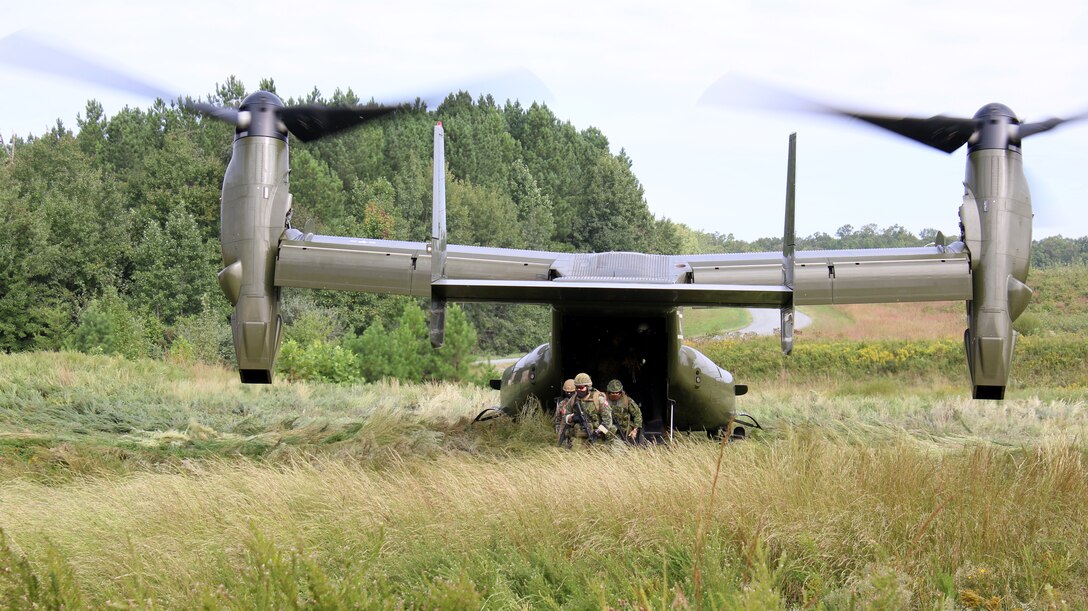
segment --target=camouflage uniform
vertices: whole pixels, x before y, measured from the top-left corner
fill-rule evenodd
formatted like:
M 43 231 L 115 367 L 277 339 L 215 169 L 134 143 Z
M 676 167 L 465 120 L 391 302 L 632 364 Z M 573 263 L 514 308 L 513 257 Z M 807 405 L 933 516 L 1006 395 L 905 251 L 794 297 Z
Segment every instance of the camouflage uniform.
M 616 429 L 611 418 L 611 409 L 608 405 L 608 399 L 603 392 L 591 387 L 589 394 L 581 398 L 576 395 L 559 404 L 559 411 L 568 414 L 574 413 L 574 406 L 578 406 L 585 418 L 585 423 L 590 429 L 594 436 L 598 436 L 597 427 L 603 425 L 607 428 L 609 434 L 615 433 Z M 578 423 L 573 423 L 566 426 L 572 429 L 571 436 L 585 438 L 585 427 Z
M 619 399 L 614 401 L 609 400 L 610 407 L 612 412 L 613 420 L 617 433 L 626 441 L 631 441 L 627 436 L 632 429 L 638 428 L 638 437 L 642 438 L 643 419 L 640 407 L 637 403 L 627 395 L 623 394 Z
M 609 401 L 613 417 L 613 422 L 619 430 L 624 432 L 629 431 L 633 428 L 641 428 L 643 423 L 642 415 L 640 407 L 637 403 L 627 395 L 623 394 L 618 400 L 613 401 Z
M 573 379 L 569 379 L 564 382 L 562 389 L 563 394 L 555 398 L 555 409 L 553 419 L 553 423 L 557 434 L 561 431 L 563 420 L 569 406 L 570 399 L 574 396 L 575 388 Z
M 644 440 L 643 429 L 643 419 L 640 406 L 623 391 L 622 384 L 617 380 L 611 380 L 606 389 L 611 393 L 621 393 L 617 399 L 607 398 L 612 412 L 614 425 L 618 436 L 627 442 L 639 443 Z M 627 434 L 634 429 L 639 429 L 635 440 L 630 439 Z

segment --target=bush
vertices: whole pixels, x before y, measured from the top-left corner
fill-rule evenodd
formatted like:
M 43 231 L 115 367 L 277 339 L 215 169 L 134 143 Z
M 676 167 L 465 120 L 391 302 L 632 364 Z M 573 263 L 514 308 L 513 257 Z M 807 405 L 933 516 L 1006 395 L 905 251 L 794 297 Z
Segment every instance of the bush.
M 343 326 L 339 314 L 335 309 L 318 305 L 309 291 L 285 290 L 281 304 L 281 315 L 284 321 L 284 339 L 292 339 L 302 345 L 308 345 L 316 341 L 337 341 L 343 334 Z
M 372 324 L 360 337 L 346 340 L 343 344 L 358 356 L 360 376 L 367 381 L 376 381 L 386 377 L 409 381 L 438 380 L 469 381 L 471 356 L 476 344 L 476 332 L 459 306 L 450 304 L 447 312 L 445 344 L 439 349 L 432 348 L 429 339 L 429 330 L 425 312 L 417 303 L 407 303 L 404 308 L 397 325 L 393 330 L 387 330 L 379 323 Z
M 1020 337 L 1016 344 L 1011 376 L 1024 385 L 1062 387 L 1088 387 L 1088 345 L 1081 336 L 1067 335 L 1050 337 L 1040 336 Z
M 81 313 L 76 329 L 63 345 L 67 349 L 92 354 L 118 355 L 133 359 L 150 356 L 152 351 L 152 343 L 149 339 L 148 324 L 142 317 L 130 311 L 124 301 L 111 289 L 102 296 L 91 301 Z
M 234 351 L 229 322 L 229 306 L 226 301 L 205 295 L 202 299 L 202 308 L 200 314 L 182 318 L 173 326 L 174 338 L 168 352 L 171 358 L 180 359 L 184 362 L 195 360 L 206 364 L 217 365 L 232 361 L 234 357 Z
M 1042 332 L 1044 327 L 1043 323 L 1038 316 L 1030 312 L 1026 312 L 1019 317 L 1014 323 L 1014 329 L 1018 332 L 1024 335 L 1037 335 Z
M 288 338 L 282 345 L 277 365 L 277 369 L 289 378 L 296 380 L 309 380 L 338 383 L 355 381 L 358 376 L 358 363 L 354 354 L 340 345 L 316 340 L 305 346 Z

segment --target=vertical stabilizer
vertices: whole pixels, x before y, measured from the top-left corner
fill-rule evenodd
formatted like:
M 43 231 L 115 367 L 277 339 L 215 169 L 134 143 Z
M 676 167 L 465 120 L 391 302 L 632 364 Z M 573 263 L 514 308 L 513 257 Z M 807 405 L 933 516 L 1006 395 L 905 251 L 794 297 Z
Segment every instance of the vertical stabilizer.
M 793 298 L 795 247 L 795 192 L 796 170 L 796 133 L 792 133 L 789 138 L 788 164 L 787 171 L 786 198 L 783 249 L 783 284 L 790 289 L 787 302 L 781 309 L 780 331 L 782 351 L 788 356 L 792 351 L 793 343 L 794 315 Z
M 441 121 L 434 126 L 433 198 L 431 245 L 431 284 L 446 278 L 446 258 L 447 250 L 444 147 L 444 131 Z M 432 346 L 438 348 L 444 343 L 446 300 L 435 296 L 432 288 L 431 304 L 430 339 Z

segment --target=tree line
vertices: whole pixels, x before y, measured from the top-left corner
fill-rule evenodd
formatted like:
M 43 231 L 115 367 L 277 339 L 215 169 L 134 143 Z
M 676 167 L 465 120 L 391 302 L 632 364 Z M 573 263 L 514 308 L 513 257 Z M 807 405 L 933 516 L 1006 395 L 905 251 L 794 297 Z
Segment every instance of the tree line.
M 0 170 L 0 219 L 7 232 L 0 244 L 0 351 L 72 349 L 137 356 L 170 356 L 214 361 L 230 358 L 229 306 L 214 280 L 221 263 L 218 235 L 219 190 L 233 142 L 233 128 L 161 100 L 146 108 L 127 108 L 107 118 L 100 103 L 89 100 L 73 131 L 59 121 L 46 134 L 4 141 Z M 319 233 L 421 241 L 429 237 L 432 181 L 432 127 L 442 120 L 447 137 L 447 221 L 450 242 L 501 247 L 596 252 L 623 250 L 665 254 L 777 250 L 781 237 L 744 242 L 729 235 L 702 232 L 651 214 L 627 152 L 613 153 L 607 137 L 594 127 L 578 129 L 541 104 L 524 105 L 460 93 L 450 95 L 436 108 L 416 107 L 344 134 L 308 144 L 291 139 L 291 188 L 296 206 L 293 224 Z M 315 345 L 336 346 L 357 356 L 354 375 L 365 378 L 405 373 L 358 362 L 379 333 L 394 334 L 403 326 L 414 326 L 422 312 L 416 300 L 404 297 L 321 291 L 284 291 L 287 363 Z M 462 350 L 504 353 L 525 350 L 547 339 L 549 317 L 545 307 L 467 303 L 450 318 L 458 322 L 450 340 Z M 932 240 L 937 231 L 845 226 L 833 235 L 817 234 L 797 240 L 799 249 L 916 246 Z M 1042 267 L 1088 260 L 1088 239 L 1047 238 L 1036 243 L 1034 263 Z M 213 104 L 238 105 L 248 90 L 232 77 L 203 99 Z M 349 89 L 325 97 L 315 89 L 309 96 L 284 103 L 351 104 L 362 101 Z M 436 362 L 403 375 L 457 378 L 464 368 Z M 258 88 L 275 92 L 275 83 L 265 79 Z M 442 356 L 462 364 L 464 356 Z

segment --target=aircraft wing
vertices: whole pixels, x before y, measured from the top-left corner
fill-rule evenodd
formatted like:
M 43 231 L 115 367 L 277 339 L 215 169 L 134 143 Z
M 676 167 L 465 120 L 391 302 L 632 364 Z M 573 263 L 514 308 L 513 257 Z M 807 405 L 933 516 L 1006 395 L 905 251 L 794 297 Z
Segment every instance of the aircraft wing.
M 950 245 L 906 248 L 797 251 L 794 256 L 794 304 L 801 305 L 966 300 L 973 298 L 970 259 L 961 241 Z M 783 257 L 780 253 L 737 253 L 688 256 L 684 260 L 691 265 L 695 283 L 731 282 L 741 284 L 770 283 L 782 277 Z
M 292 229 L 285 233 L 279 245 L 274 284 L 278 286 L 361 291 L 433 297 L 445 300 L 578 305 L 622 303 L 633 305 L 682 306 L 782 307 L 792 301 L 797 304 L 866 303 L 905 301 L 958 300 L 971 298 L 971 279 L 967 253 L 951 247 L 796 252 L 794 287 L 785 285 L 784 257 L 776 253 L 747 253 L 700 255 L 658 255 L 624 252 L 583 254 L 452 245 L 446 247 L 445 276 L 432 281 L 431 250 L 429 243 L 307 235 Z

